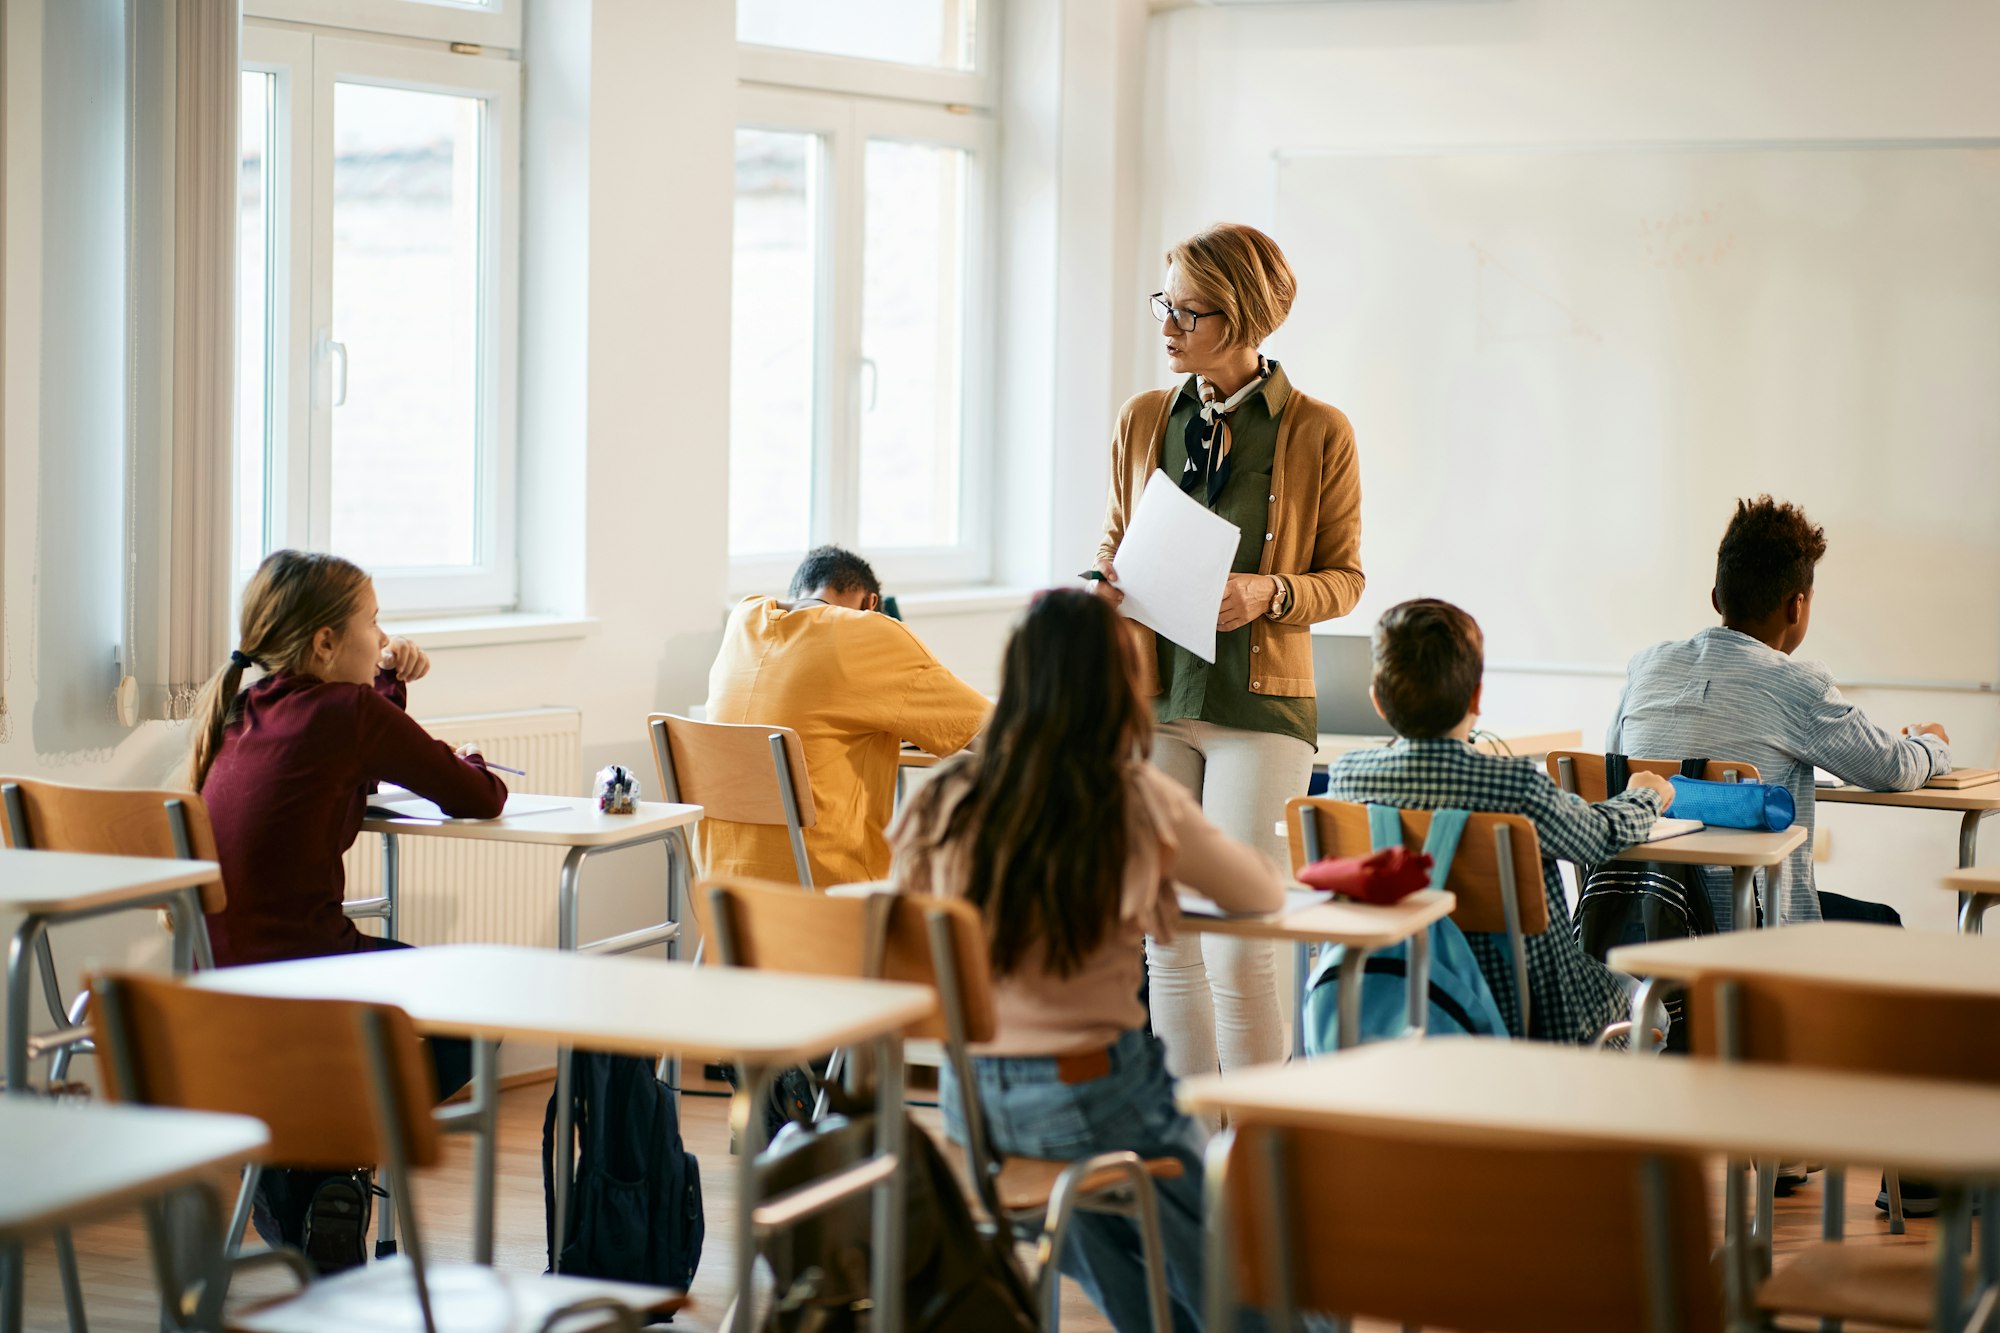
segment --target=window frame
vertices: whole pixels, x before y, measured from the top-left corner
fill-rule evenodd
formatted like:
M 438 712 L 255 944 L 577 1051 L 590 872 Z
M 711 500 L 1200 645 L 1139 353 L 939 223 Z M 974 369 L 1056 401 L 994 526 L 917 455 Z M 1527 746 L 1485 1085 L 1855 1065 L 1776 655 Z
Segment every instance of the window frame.
M 990 311 L 993 277 L 990 248 L 999 134 L 991 116 L 966 108 L 931 106 L 824 90 L 743 86 L 739 89 L 736 128 L 812 134 L 819 138 L 824 192 L 816 222 L 813 481 L 807 547 L 831 541 L 861 551 L 860 516 L 866 176 L 867 145 L 878 140 L 957 149 L 966 153 L 964 207 L 959 245 L 963 294 L 960 330 L 958 537 L 954 544 L 866 551 L 884 582 L 899 588 L 955 586 L 989 580 L 992 568 L 992 518 L 989 487 L 992 417 L 991 362 L 997 348 Z M 731 591 L 746 592 L 785 586 L 805 548 L 791 551 L 730 554 Z
M 523 6 L 528 0 L 474 0 L 464 3 L 453 0 L 243 0 L 244 19 L 268 19 L 304 24 L 323 29 L 341 29 L 446 42 L 462 42 L 517 51 L 522 46 Z
M 741 82 L 864 97 L 992 109 L 999 101 L 997 8 L 1000 0 L 977 0 L 973 38 L 973 57 L 970 69 L 919 65 L 810 51 L 738 41 L 738 77 Z
M 510 59 L 245 23 L 241 68 L 277 75 L 278 113 L 273 145 L 285 145 L 284 170 L 267 167 L 267 206 L 277 210 L 267 274 L 272 286 L 270 326 L 275 338 L 281 328 L 287 345 L 268 354 L 269 385 L 276 438 L 266 442 L 264 545 L 327 550 L 330 546 L 333 430 L 332 282 L 334 136 L 333 111 L 336 83 L 356 83 L 479 98 L 482 102 L 476 435 L 475 528 L 478 560 L 473 566 L 371 570 L 385 615 L 477 614 L 511 610 L 518 604 L 518 351 L 521 105 L 521 66 Z M 239 551 L 237 566 L 256 565 Z

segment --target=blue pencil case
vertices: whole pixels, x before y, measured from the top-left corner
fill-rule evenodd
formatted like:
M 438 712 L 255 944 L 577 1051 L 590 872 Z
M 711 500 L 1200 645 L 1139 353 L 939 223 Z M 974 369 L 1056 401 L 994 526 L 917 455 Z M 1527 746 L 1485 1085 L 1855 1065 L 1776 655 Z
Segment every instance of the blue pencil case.
M 1795 817 L 1795 802 L 1789 790 L 1779 785 L 1746 782 L 1728 783 L 1673 776 L 1669 779 L 1676 793 L 1669 817 L 1695 819 L 1708 826 L 1776 832 L 1790 827 Z

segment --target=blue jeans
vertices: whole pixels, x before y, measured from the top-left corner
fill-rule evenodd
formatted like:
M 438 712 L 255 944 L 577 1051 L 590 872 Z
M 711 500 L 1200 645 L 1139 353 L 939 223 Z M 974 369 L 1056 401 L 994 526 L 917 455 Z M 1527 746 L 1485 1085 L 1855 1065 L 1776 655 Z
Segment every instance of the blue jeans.
M 1000 1154 L 1063 1160 L 1128 1149 L 1146 1158 L 1175 1157 L 1184 1164 L 1181 1179 L 1155 1181 L 1166 1261 L 1169 1299 L 1176 1333 L 1200 1333 L 1203 1289 L 1202 1156 L 1205 1135 L 1191 1119 L 1177 1111 L 1160 1041 L 1141 1029 L 1124 1032 L 1110 1049 L 1111 1072 L 1087 1083 L 1065 1084 L 1059 1078 L 1053 1057 L 974 1058 L 973 1073 L 991 1145 Z M 1061 1272 L 1077 1280 L 1119 1333 L 1141 1333 L 1150 1328 L 1141 1242 L 1134 1219 L 1082 1212 L 1074 1218 L 1064 1252 L 1057 1257 Z M 962 1144 L 966 1138 L 955 1075 L 948 1064 L 942 1071 L 941 1098 L 949 1136 Z

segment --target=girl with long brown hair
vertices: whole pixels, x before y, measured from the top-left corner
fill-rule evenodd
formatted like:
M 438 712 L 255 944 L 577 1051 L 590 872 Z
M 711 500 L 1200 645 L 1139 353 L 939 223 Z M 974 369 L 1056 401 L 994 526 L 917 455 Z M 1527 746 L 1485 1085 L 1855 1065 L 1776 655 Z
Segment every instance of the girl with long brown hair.
M 993 1147 L 1002 1154 L 1068 1159 L 1116 1149 L 1181 1159 L 1186 1174 L 1157 1184 L 1176 1329 L 1200 1328 L 1202 1131 L 1174 1105 L 1172 1083 L 1141 998 L 1147 936 L 1171 940 L 1178 917 L 1177 881 L 1234 911 L 1269 911 L 1283 902 L 1283 881 L 1273 861 L 1218 831 L 1185 789 L 1145 761 L 1152 727 L 1149 707 L 1134 688 L 1131 641 L 1108 602 L 1078 591 L 1055 591 L 1038 597 L 1006 646 L 1000 697 L 980 751 L 952 760 L 917 794 L 892 832 L 898 888 L 967 898 L 984 917 L 996 979 L 997 1037 L 975 1051 L 974 1078 Z M 1131 1219 L 1089 1213 L 1078 1218 L 1061 1263 L 1121 1331 L 1148 1327 L 1140 1243 Z M 964 1137 L 949 1069 L 943 1102 L 952 1136 Z
M 367 797 L 379 782 L 393 783 L 430 798 L 452 816 L 494 817 L 504 809 L 506 788 L 469 746 L 461 753 L 432 737 L 405 712 L 408 684 L 428 673 L 428 657 L 409 640 L 387 638 L 376 623 L 377 598 L 367 573 L 335 555 L 281 550 L 266 558 L 243 591 L 239 643 L 197 701 L 189 779 L 209 808 L 228 905 L 207 919 L 219 966 L 349 953 L 400 945 L 362 934 L 344 914 L 344 854 L 358 835 Z M 368 1208 L 366 1172 L 325 1173 L 267 1170 L 253 1216 L 265 1238 L 299 1246 L 324 1270 L 360 1263 Z M 429 1042 L 441 1096 L 451 1094 L 469 1078 L 470 1048 L 462 1041 Z M 253 668 L 265 673 L 245 689 L 244 676 Z

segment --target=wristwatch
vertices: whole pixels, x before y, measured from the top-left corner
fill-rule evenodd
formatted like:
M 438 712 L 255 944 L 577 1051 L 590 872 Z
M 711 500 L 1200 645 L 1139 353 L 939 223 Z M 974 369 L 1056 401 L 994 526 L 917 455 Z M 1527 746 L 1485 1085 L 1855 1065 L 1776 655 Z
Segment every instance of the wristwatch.
M 1272 575 L 1277 587 L 1270 606 L 1266 613 L 1266 618 L 1276 621 L 1289 611 L 1292 603 L 1292 591 L 1289 584 L 1282 576 Z

